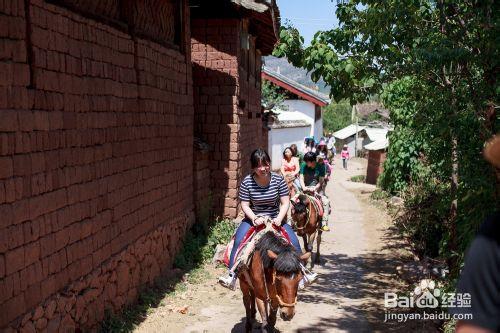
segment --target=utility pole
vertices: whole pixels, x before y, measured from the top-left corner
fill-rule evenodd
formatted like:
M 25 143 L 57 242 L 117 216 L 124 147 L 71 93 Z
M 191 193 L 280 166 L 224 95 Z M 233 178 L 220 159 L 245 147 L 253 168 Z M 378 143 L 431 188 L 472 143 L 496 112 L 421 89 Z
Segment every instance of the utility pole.
M 358 121 L 357 110 L 356 105 L 353 105 L 352 110 L 352 120 L 355 121 L 355 144 L 354 153 L 354 157 L 357 157 L 358 143 Z

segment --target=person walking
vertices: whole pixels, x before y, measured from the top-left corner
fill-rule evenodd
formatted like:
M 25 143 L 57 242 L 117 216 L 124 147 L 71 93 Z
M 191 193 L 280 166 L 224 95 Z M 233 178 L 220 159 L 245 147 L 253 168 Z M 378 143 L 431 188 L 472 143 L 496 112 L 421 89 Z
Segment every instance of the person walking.
M 348 146 L 346 145 L 344 145 L 342 150 L 341 152 L 341 156 L 343 164 L 343 167 L 346 171 L 347 169 L 347 161 L 350 157 L 349 151 L 348 150 Z

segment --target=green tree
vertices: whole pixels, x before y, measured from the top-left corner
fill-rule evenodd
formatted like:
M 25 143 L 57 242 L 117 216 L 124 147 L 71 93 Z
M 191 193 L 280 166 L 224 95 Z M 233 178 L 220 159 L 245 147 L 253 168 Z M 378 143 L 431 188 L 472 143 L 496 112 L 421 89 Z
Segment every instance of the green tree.
M 282 93 L 278 87 L 271 83 L 263 79 L 261 87 L 261 105 L 267 110 L 279 111 L 286 110 L 287 107 L 283 103 L 286 97 L 286 95 Z
M 498 72 L 499 4 L 491 0 L 385 0 L 355 0 L 337 5 L 338 28 L 317 33 L 310 46 L 305 47 L 297 30 L 291 26 L 283 28 L 280 33 L 281 42 L 274 51 L 276 56 L 286 56 L 294 65 L 303 67 L 310 71 L 313 80 L 323 79 L 331 88 L 330 96 L 336 101 L 347 99 L 353 104 L 366 100 L 370 95 L 378 93 L 387 85 L 385 101 L 391 111 L 391 119 L 400 117 L 401 121 L 390 138 L 391 145 L 383 179 L 388 189 L 395 191 L 405 189 L 404 182 L 411 181 L 417 158 L 428 171 L 428 177 L 444 188 L 438 201 L 449 208 L 442 218 L 446 234 L 442 237 L 443 251 L 454 274 L 458 272 L 460 255 L 485 212 L 494 209 L 495 205 L 484 205 L 485 201 L 499 203 L 492 180 L 494 170 L 481 160 L 480 153 L 484 141 L 498 130 L 498 115 L 494 112 L 500 90 L 496 77 Z M 409 82 L 401 81 L 390 87 L 390 83 L 408 77 Z M 475 213 L 466 211 L 475 205 Z M 485 185 L 480 191 L 474 184 Z M 408 105 L 398 105 L 402 99 Z
M 332 103 L 324 108 L 323 119 L 323 126 L 325 132 L 334 132 L 339 130 L 347 126 L 351 123 L 351 112 L 352 108 L 348 101 L 343 101 L 339 103 Z

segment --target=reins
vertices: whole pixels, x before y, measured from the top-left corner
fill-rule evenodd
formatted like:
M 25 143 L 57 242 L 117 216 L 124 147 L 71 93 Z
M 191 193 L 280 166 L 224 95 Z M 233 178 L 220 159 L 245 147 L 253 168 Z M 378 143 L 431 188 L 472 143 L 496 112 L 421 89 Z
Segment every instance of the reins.
M 269 304 L 269 308 L 270 307 L 272 307 L 271 302 L 271 300 L 269 296 L 269 290 L 268 292 L 267 282 L 266 278 L 265 271 L 262 260 L 262 252 L 261 255 L 261 264 L 262 272 L 264 283 L 266 295 L 266 300 L 263 301 L 267 304 L 266 305 Z M 268 312 L 268 307 L 266 306 L 265 305 L 266 316 L 267 319 L 269 315 Z
M 305 225 L 302 227 L 294 227 L 298 230 L 302 230 L 306 228 L 309 225 L 310 221 L 310 212 L 311 212 L 310 208 L 309 208 L 311 205 L 312 207 L 312 208 L 316 210 L 316 211 L 318 215 L 318 212 L 315 206 L 311 200 L 313 200 L 314 197 L 308 196 L 309 204 L 309 207 L 306 208 L 306 215 L 307 217 Z
M 296 225 L 296 229 L 298 230 L 302 230 L 305 229 L 308 225 L 310 221 L 310 212 L 309 208 L 306 208 L 306 213 L 307 217 L 305 225 L 302 227 L 297 227 Z
M 265 271 L 263 264 L 262 257 L 263 254 L 261 252 L 261 263 L 262 273 L 264 284 L 266 294 L 266 298 L 264 302 L 269 305 L 269 308 L 273 309 L 269 292 Z M 276 297 L 278 301 L 279 306 L 282 307 L 293 307 L 296 305 L 297 301 L 297 295 L 293 303 L 287 303 L 282 300 L 280 296 L 276 293 Z M 271 226 L 271 219 L 268 218 L 265 223 L 266 223 L 266 230 L 270 224 Z M 266 315 L 267 319 L 269 317 L 268 308 L 266 305 L 265 307 Z M 274 284 L 275 282 L 275 275 L 276 273 L 273 268 L 273 276 L 272 278 Z

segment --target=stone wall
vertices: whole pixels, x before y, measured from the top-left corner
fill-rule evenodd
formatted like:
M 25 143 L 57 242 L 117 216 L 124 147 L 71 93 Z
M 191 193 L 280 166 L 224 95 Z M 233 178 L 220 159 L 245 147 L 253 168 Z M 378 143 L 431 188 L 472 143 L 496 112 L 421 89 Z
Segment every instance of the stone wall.
M 88 8 L 83 12 L 56 3 L 84 3 L 76 1 L 9 0 L 0 2 L 0 308 L 0 328 L 55 331 L 64 327 L 92 328 L 103 317 L 105 307 L 115 311 L 134 299 L 140 286 L 151 281 L 170 266 L 187 228 L 194 220 L 192 171 L 193 147 L 193 114 L 188 7 L 184 1 L 181 46 L 154 42 L 155 28 L 145 26 L 143 33 L 135 35 L 130 28 Z M 144 7 L 159 1 L 145 1 L 133 17 L 147 17 Z

